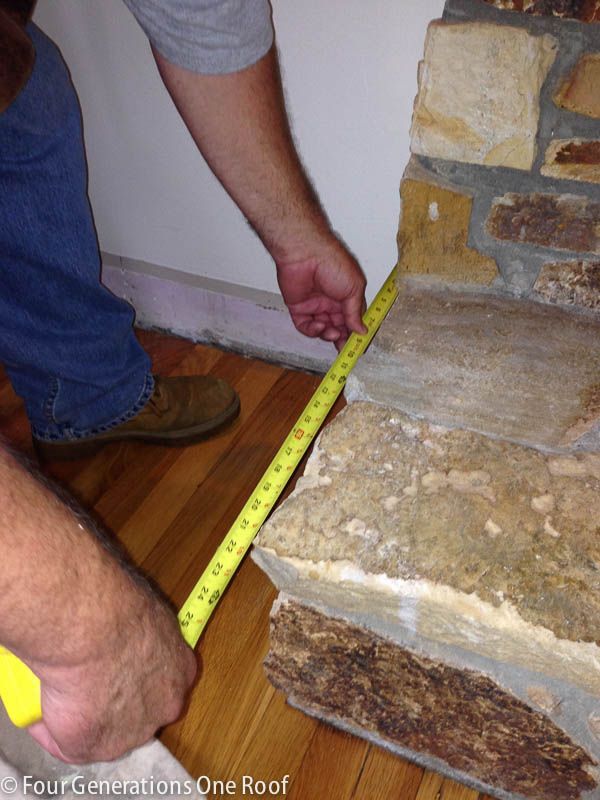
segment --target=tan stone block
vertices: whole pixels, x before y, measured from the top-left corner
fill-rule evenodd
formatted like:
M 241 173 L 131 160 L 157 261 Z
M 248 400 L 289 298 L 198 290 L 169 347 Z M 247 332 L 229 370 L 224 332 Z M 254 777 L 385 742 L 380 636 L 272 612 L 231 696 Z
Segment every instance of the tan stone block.
M 533 193 L 529 194 L 509 193 L 495 200 L 486 223 L 489 233 L 496 238 L 506 240 L 577 252 L 600 253 L 600 203 L 591 201 L 582 196 Z
M 555 96 L 554 100 L 557 105 L 570 111 L 598 119 L 600 115 L 600 93 L 598 89 L 600 82 L 600 53 L 591 53 L 583 56 L 572 72 L 563 82 Z
M 401 219 L 398 237 L 399 259 L 398 265 L 399 273 L 414 273 L 435 274 L 449 281 L 469 283 L 491 284 L 499 274 L 495 260 L 467 246 L 467 242 L 473 200 L 471 196 L 442 186 L 408 177 L 401 182 Z
M 430 768 L 497 797 L 527 798 L 531 800 L 573 800 L 598 798 L 598 778 L 594 768 L 596 763 L 584 747 L 539 709 L 518 698 L 481 672 L 456 668 L 403 647 L 364 628 L 330 616 L 288 599 L 276 603 L 271 623 L 271 648 L 265 664 L 267 674 L 276 687 L 284 691 L 292 704 L 339 727 L 360 734 Z
M 549 302 L 561 305 L 576 306 L 600 312 L 600 261 L 572 261 L 568 262 L 550 263 L 543 266 L 534 286 L 534 291 Z
M 413 153 L 465 162 L 511 167 L 527 170 L 531 169 L 535 156 L 535 141 L 538 127 L 540 90 L 556 55 L 556 40 L 549 35 L 533 36 L 524 29 L 479 22 L 452 24 L 435 21 L 429 26 L 425 46 L 425 55 L 419 71 L 419 92 L 416 100 L 411 131 L 411 148 Z
M 552 141 L 548 147 L 545 156 L 545 162 L 541 169 L 541 173 L 547 176 L 596 183 L 600 183 L 600 140 L 564 139 Z
M 501 9 L 513 11 L 540 16 L 550 16 L 578 20 L 584 22 L 600 22 L 600 0 L 484 0 L 489 4 Z
M 430 649 L 426 642 L 452 647 L 455 654 L 470 653 L 537 673 L 537 685 L 551 677 L 600 697 L 600 552 L 597 539 L 600 514 L 600 455 L 555 456 L 465 431 L 446 429 L 408 417 L 397 410 L 368 403 L 352 403 L 324 431 L 294 492 L 262 529 L 254 555 L 278 587 L 306 603 L 319 604 L 397 638 L 410 635 Z

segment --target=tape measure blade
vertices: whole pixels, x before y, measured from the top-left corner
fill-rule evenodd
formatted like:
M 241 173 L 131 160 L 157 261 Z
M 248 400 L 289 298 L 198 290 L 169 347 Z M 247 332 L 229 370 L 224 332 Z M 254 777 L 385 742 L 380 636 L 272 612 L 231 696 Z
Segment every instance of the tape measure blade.
M 364 334 L 352 334 L 325 375 L 290 432 L 279 449 L 182 607 L 178 617 L 184 638 L 190 646 L 195 647 L 215 608 L 253 541 L 309 447 L 341 392 L 352 367 L 369 345 L 397 295 L 394 269 L 363 316 L 363 321 L 369 330 Z M 266 492 L 269 502 L 265 503 L 261 497 L 261 489 Z

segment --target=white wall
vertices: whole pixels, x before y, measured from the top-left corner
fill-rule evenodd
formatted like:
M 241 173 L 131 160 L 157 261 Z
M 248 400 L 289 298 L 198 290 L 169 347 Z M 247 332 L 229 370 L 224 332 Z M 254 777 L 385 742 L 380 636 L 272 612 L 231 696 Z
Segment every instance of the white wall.
M 201 159 L 162 86 L 143 33 L 120 0 L 39 0 L 35 20 L 60 46 L 71 70 L 82 103 L 90 171 L 90 191 L 101 247 L 105 251 L 251 287 L 276 291 L 272 261 Z M 426 23 L 441 14 L 444 0 L 274 0 L 274 16 L 290 113 L 299 149 L 334 225 L 359 258 L 369 279 L 371 296 L 385 278 L 396 257 L 395 238 L 399 206 L 398 185 L 408 154 L 408 129 Z

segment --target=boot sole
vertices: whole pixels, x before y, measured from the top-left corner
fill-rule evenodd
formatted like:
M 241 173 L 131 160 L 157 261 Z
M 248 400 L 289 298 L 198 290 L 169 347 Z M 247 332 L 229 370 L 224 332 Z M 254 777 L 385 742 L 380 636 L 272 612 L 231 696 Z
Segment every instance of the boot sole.
M 219 432 L 236 419 L 240 412 L 240 399 L 236 396 L 235 402 L 227 409 L 219 415 L 208 421 L 192 427 L 167 433 L 155 433 L 147 431 L 128 431 L 112 435 L 108 433 L 100 436 L 77 440 L 70 440 L 59 442 L 48 442 L 33 437 L 34 450 L 40 461 L 62 461 L 75 460 L 93 455 L 106 445 L 118 442 L 136 442 L 142 444 L 183 447 L 199 442 Z

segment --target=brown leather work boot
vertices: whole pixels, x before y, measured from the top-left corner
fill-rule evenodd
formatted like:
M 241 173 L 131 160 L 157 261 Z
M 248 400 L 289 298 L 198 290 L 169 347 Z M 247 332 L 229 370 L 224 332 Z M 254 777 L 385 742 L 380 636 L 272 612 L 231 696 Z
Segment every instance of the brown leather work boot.
M 156 376 L 154 392 L 145 406 L 135 417 L 105 432 L 93 436 L 72 440 L 46 441 L 34 438 L 33 442 L 36 453 L 43 460 L 70 460 L 90 455 L 106 444 L 119 441 L 135 441 L 162 445 L 185 446 L 200 440 L 214 433 L 238 416 L 240 408 L 239 396 L 225 381 L 211 376 L 191 376 L 167 378 Z

